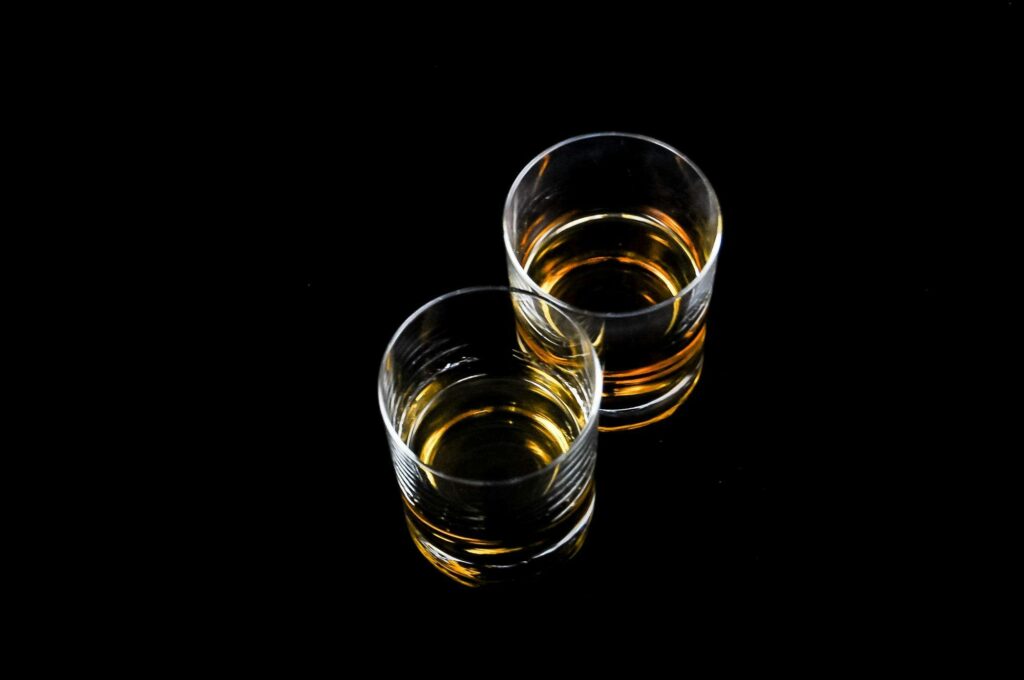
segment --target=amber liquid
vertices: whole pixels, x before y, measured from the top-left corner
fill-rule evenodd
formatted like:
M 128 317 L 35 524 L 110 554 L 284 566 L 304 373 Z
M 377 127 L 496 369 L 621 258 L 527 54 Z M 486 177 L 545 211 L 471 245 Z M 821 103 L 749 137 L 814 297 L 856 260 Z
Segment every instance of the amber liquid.
M 634 213 L 566 214 L 527 233 L 522 264 L 528 275 L 541 289 L 577 308 L 600 314 L 636 312 L 673 298 L 698 276 L 704 263 L 700 252 L 684 227 L 663 212 L 652 210 Z M 704 314 L 688 319 L 678 300 L 648 315 L 606 320 L 607 335 L 603 330 L 594 339 L 605 366 L 603 408 L 626 408 L 671 394 L 676 386 L 687 387 L 679 402 L 688 394 L 699 375 L 705 331 Z
M 522 378 L 504 377 L 472 377 L 444 388 L 423 412 L 409 437 L 409 446 L 423 462 L 439 472 L 466 479 L 497 481 L 519 477 L 541 469 L 566 452 L 579 432 L 586 415 L 570 400 L 559 396 L 560 388 L 551 385 L 552 381 L 535 372 Z
M 587 421 L 587 415 L 565 387 L 523 359 L 520 375 L 468 377 L 439 389 L 416 414 L 407 439 L 410 449 L 435 472 L 426 474 L 432 493 L 443 497 L 443 505 L 407 504 L 407 518 L 413 538 L 422 553 L 443 572 L 461 582 L 472 586 L 490 580 L 503 564 L 512 566 L 558 542 L 577 525 L 588 522 L 593 500 L 593 485 L 589 481 L 573 487 L 573 464 L 559 465 L 556 461 L 569 451 Z M 572 555 L 583 542 L 584 530 L 559 549 L 562 556 Z M 464 484 L 468 478 L 480 484 Z

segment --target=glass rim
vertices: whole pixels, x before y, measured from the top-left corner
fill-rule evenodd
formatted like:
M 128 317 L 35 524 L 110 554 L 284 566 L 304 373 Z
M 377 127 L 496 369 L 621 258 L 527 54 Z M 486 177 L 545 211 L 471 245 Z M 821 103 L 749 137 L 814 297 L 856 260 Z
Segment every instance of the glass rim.
M 640 134 L 610 131 L 579 135 L 558 142 L 538 154 L 524 166 L 513 183 L 506 198 L 503 215 L 503 239 L 507 256 L 516 270 L 529 284 L 533 292 L 546 300 L 574 313 L 599 318 L 625 318 L 639 316 L 663 309 L 686 296 L 702 282 L 706 274 L 716 263 L 722 239 L 723 222 L 720 205 L 716 194 L 709 180 L 695 163 L 672 146 L 655 138 Z M 709 257 L 694 279 L 675 295 L 648 307 L 624 312 L 600 312 L 577 307 L 559 299 L 541 288 L 524 269 L 512 246 L 510 235 L 510 213 L 513 199 L 527 173 L 547 156 L 563 147 L 580 141 L 604 137 L 617 137 L 638 140 L 654 144 L 663 148 L 678 157 L 697 174 L 708 193 L 713 207 L 716 224 L 715 238 Z
M 400 452 L 426 473 L 453 482 L 475 486 L 495 486 L 516 484 L 541 475 L 568 460 L 582 448 L 580 441 L 592 428 L 596 429 L 603 387 L 603 372 L 598 355 L 586 331 L 557 304 L 551 304 L 578 331 L 578 335 L 583 339 L 585 348 L 589 348 L 594 372 L 594 396 L 584 424 L 566 451 L 542 467 L 520 476 L 497 480 L 484 480 L 462 477 L 443 472 L 422 462 L 399 435 L 387 409 L 383 387 L 385 382 L 386 364 L 395 344 L 412 322 L 431 309 L 449 299 L 467 294 L 500 292 L 530 296 L 551 303 L 548 299 L 533 292 L 507 286 L 472 286 L 451 291 L 435 298 L 422 305 L 407 317 L 392 336 L 387 345 L 380 364 L 377 383 L 378 403 L 388 436 L 398 447 Z

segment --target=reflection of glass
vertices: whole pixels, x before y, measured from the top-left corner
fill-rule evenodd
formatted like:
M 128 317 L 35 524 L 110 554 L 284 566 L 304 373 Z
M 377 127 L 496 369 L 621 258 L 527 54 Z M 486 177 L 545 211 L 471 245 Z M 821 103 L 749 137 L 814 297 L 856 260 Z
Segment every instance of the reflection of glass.
M 574 554 L 582 544 L 593 511 L 596 426 L 601 388 L 601 371 L 595 351 L 585 331 L 563 313 L 538 296 L 502 288 L 470 288 L 439 297 L 413 314 L 395 334 L 385 353 L 379 376 L 379 399 L 410 531 L 418 548 L 433 565 L 460 583 L 475 585 L 534 572 Z
M 601 414 L 601 430 L 630 429 L 667 417 L 686 399 L 699 379 L 703 363 L 705 323 L 721 239 L 722 223 L 718 201 L 709 182 L 695 165 L 669 145 L 647 137 L 617 133 L 601 133 L 566 140 L 537 156 L 519 175 L 509 193 L 504 212 L 504 234 L 511 286 L 530 290 L 560 305 L 588 331 L 604 363 L 604 391 Z

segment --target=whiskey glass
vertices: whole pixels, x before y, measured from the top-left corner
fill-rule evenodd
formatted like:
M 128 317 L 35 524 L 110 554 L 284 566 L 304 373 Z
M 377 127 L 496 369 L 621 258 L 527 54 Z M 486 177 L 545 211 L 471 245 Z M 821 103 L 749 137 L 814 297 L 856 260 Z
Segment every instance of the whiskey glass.
M 690 395 L 701 376 L 707 315 L 722 237 L 722 218 L 718 200 L 710 182 L 692 161 L 666 143 L 640 135 L 610 132 L 572 137 L 540 153 L 522 170 L 510 189 L 504 210 L 503 231 L 511 287 L 531 291 L 564 310 L 588 332 L 604 366 L 601 431 L 637 428 L 670 416 Z
M 571 557 L 582 545 L 595 507 L 594 472 L 602 377 L 598 357 L 586 332 L 555 305 L 535 294 L 498 287 L 460 289 L 425 304 L 404 322 L 387 346 L 379 372 L 378 397 L 408 526 L 415 545 L 432 565 L 459 583 L 472 586 L 535 574 Z

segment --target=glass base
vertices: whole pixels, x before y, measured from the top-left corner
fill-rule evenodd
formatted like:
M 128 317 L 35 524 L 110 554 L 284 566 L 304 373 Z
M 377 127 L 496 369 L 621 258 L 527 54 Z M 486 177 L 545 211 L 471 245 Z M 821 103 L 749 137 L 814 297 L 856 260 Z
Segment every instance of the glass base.
M 600 409 L 599 431 L 608 432 L 637 429 L 663 420 L 672 415 L 690 397 L 702 374 L 703 360 L 695 372 L 685 377 L 668 392 L 657 399 L 648 403 L 624 409 Z
M 583 545 L 592 518 L 596 494 L 591 492 L 588 506 L 584 510 L 580 519 L 571 525 L 566 533 L 557 540 L 538 546 L 531 546 L 530 550 L 517 550 L 513 553 L 475 549 L 482 554 L 472 555 L 472 559 L 452 554 L 450 546 L 442 546 L 430 540 L 429 536 L 417 528 L 414 522 L 407 520 L 410 533 L 416 546 L 424 557 L 436 568 L 450 578 L 463 585 L 474 587 L 491 583 L 505 582 L 519 578 L 536 575 L 573 557 Z M 516 559 L 509 561 L 509 554 L 514 554 Z M 487 552 L 497 553 L 488 556 Z

